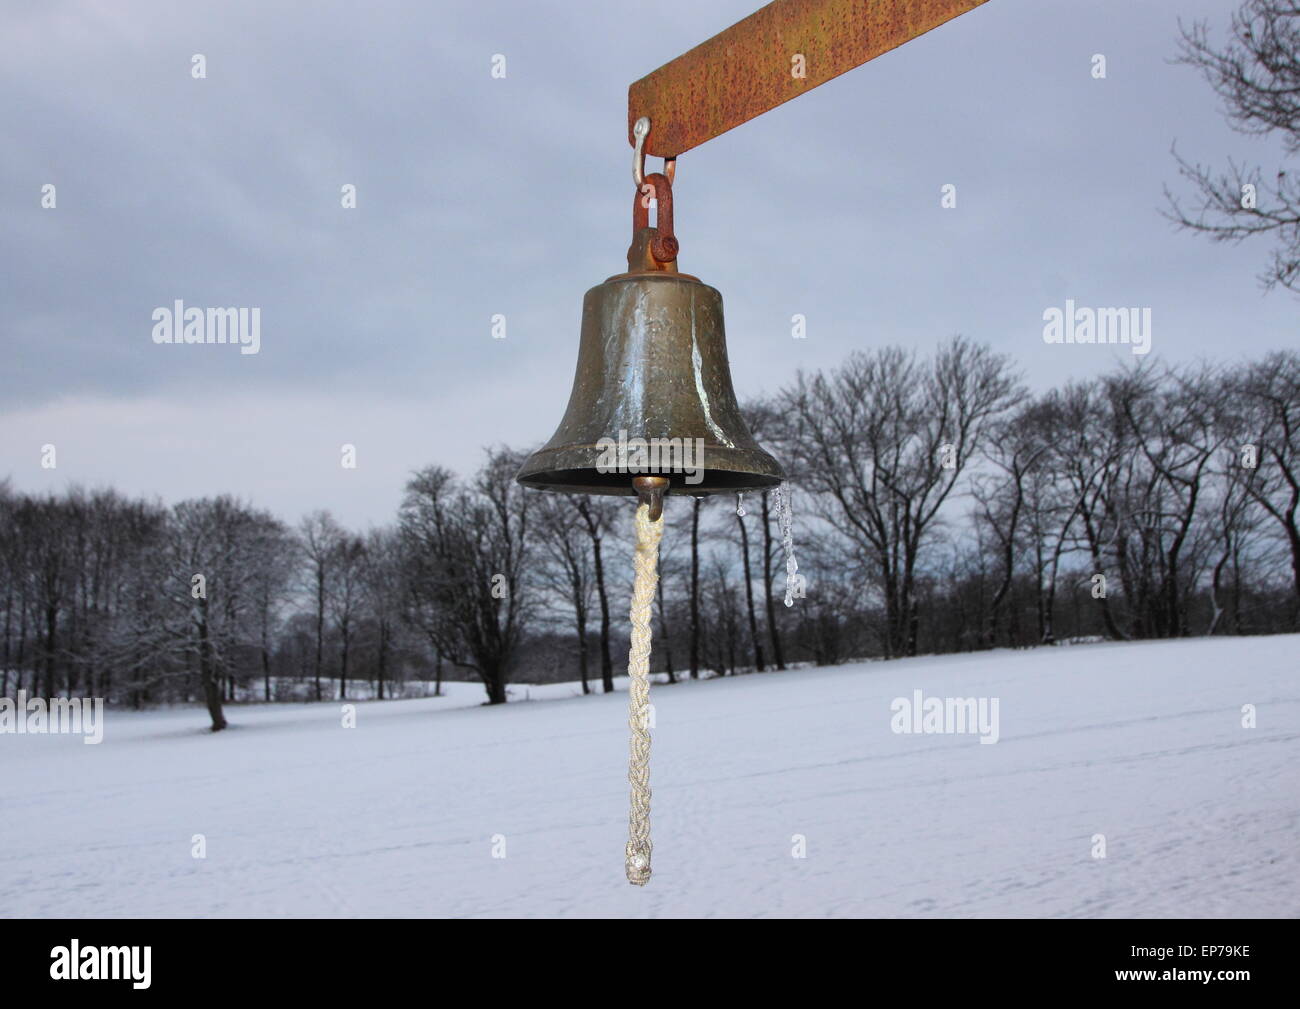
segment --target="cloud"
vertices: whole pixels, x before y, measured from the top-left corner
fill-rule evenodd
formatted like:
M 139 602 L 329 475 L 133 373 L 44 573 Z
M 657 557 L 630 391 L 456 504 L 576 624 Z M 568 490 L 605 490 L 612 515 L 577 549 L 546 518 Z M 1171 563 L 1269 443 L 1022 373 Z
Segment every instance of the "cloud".
M 293 514 L 326 505 L 359 521 L 389 518 L 405 471 L 429 461 L 469 468 L 483 443 L 539 443 L 551 434 L 569 393 L 583 290 L 624 268 L 632 191 L 624 128 L 626 84 L 750 12 L 757 2 L 534 5 L 466 2 L 272 5 L 251 2 L 10 4 L 0 16 L 0 116 L 6 232 L 0 251 L 0 472 L 31 488 L 52 477 L 31 469 L 40 441 L 64 440 L 58 477 L 176 497 L 225 489 Z M 1209 160 L 1230 152 L 1269 159 L 1271 148 L 1228 132 L 1206 87 L 1187 68 L 1173 67 L 1175 16 L 1118 2 L 1067 6 L 998 0 L 681 158 L 676 192 L 683 267 L 724 292 L 735 381 L 742 396 L 777 387 L 801 367 L 831 367 L 851 350 L 894 342 L 928 348 L 958 330 L 1014 355 L 1040 387 L 1109 365 L 1043 347 L 1040 312 L 1053 303 L 1153 306 L 1156 355 L 1256 353 L 1292 340 L 1294 302 L 1256 292 L 1260 246 L 1223 247 L 1172 232 L 1157 214 L 1171 140 Z M 180 298 L 192 305 L 261 307 L 262 353 L 246 357 L 219 347 L 158 347 L 149 340 L 151 311 Z M 373 441 L 352 484 L 332 471 L 338 441 Z M 1203 0 L 1180 13 L 1223 19 L 1222 6 Z M 1091 79 L 1089 58 L 1107 52 L 1109 79 Z M 808 340 L 790 340 L 790 315 L 807 315 Z M 58 209 L 40 209 L 40 185 L 58 185 Z M 940 210 L 939 187 L 957 185 L 958 209 Z M 490 318 L 507 317 L 507 340 L 491 340 Z M 357 186 L 357 209 L 339 206 L 344 183 Z M 207 56 L 207 78 L 190 77 L 192 54 Z M 491 79 L 490 59 L 505 54 L 507 79 Z

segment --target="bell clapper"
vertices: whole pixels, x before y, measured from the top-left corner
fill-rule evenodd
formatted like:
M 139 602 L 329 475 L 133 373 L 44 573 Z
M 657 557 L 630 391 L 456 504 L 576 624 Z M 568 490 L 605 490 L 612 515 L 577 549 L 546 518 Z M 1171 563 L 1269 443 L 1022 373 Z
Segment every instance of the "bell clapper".
M 744 506 L 744 492 L 740 490 L 737 494 L 737 503 L 736 514 L 740 517 L 745 517 L 747 513 Z
M 651 522 L 658 521 L 662 515 L 664 494 L 668 491 L 670 483 L 669 478 L 661 476 L 639 476 L 632 479 L 632 484 L 638 495 L 639 503 L 646 504 L 649 508 L 649 518 Z

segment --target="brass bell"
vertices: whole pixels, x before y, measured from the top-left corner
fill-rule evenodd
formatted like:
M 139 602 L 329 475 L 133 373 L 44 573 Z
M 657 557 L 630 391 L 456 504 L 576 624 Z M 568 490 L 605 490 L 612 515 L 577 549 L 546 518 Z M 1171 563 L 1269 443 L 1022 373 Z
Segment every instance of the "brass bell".
M 658 227 L 649 227 L 644 200 L 634 204 L 634 238 L 628 254 L 628 272 L 613 276 L 585 293 L 576 375 L 566 411 L 551 441 L 528 458 L 515 478 L 524 486 L 570 493 L 634 494 L 634 477 L 667 477 L 670 492 L 700 495 L 770 488 L 785 479 L 781 467 L 752 437 L 738 407 L 729 370 L 720 293 L 695 277 L 677 272 L 677 242 L 672 233 L 671 187 L 668 178 L 656 173 L 645 178 L 658 191 Z

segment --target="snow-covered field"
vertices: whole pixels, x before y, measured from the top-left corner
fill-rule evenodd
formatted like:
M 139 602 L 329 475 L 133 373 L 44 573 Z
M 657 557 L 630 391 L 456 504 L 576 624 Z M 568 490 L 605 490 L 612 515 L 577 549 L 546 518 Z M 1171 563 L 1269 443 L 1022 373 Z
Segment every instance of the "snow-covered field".
M 479 687 L 452 683 L 449 698 L 358 704 L 356 728 L 342 728 L 338 704 L 232 708 L 229 732 L 207 734 L 201 709 L 109 714 L 105 741 L 94 747 L 76 737 L 0 735 L 0 915 L 19 916 L 1300 916 L 1300 635 L 999 652 L 764 674 L 654 688 L 654 879 L 642 890 L 622 879 L 627 799 L 625 693 L 581 698 L 570 685 L 516 689 L 517 704 L 485 709 Z M 891 731 L 892 700 L 923 696 L 997 698 L 1000 740 L 987 746 L 976 735 L 902 734 Z M 196 833 L 205 836 L 206 859 L 191 857 Z M 1256 708 L 1257 728 L 1241 726 L 1247 704 Z M 806 858 L 793 857 L 798 835 L 806 839 Z

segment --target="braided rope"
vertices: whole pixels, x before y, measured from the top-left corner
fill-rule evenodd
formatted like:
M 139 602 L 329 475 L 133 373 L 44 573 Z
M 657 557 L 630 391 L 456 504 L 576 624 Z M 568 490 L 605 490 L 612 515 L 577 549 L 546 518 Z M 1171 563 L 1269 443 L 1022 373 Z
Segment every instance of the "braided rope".
M 649 880 L 651 869 L 649 760 L 651 739 L 649 729 L 649 665 L 651 649 L 651 609 L 658 581 L 657 568 L 659 548 L 663 530 L 663 518 L 650 522 L 648 504 L 639 504 L 635 517 L 636 545 L 634 557 L 635 576 L 630 613 L 632 627 L 628 662 L 629 690 L 630 757 L 628 775 L 630 787 L 629 839 L 626 846 L 626 875 L 629 883 L 643 887 Z

